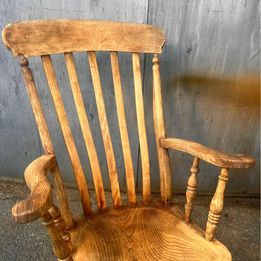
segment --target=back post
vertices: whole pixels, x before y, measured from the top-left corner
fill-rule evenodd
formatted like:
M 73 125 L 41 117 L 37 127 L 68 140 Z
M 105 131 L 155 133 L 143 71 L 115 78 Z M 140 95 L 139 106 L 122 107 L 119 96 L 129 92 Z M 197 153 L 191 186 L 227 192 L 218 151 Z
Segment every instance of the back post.
M 169 158 L 168 151 L 160 146 L 160 140 L 166 137 L 165 133 L 164 118 L 163 108 L 162 101 L 161 84 L 159 64 L 159 59 L 157 54 L 155 54 L 152 60 L 153 66 L 153 112 L 154 128 L 156 143 L 158 158 L 159 169 L 160 175 L 160 182 L 161 200 L 164 205 L 167 206 L 172 197 L 172 186 L 171 177 L 170 162 Z
M 31 69 L 29 67 L 29 63 L 28 59 L 23 56 L 20 56 L 19 61 L 23 77 L 28 94 L 32 109 L 35 119 L 44 152 L 46 154 L 54 154 L 54 150 L 50 135 L 44 115 L 40 100 L 37 91 L 33 77 Z M 64 189 L 60 171 L 57 162 L 56 163 L 51 171 L 53 175 L 56 188 L 57 196 L 58 200 L 60 204 L 61 214 L 66 224 L 67 229 L 73 228 L 73 221 L 71 213 L 68 202 L 67 196 Z

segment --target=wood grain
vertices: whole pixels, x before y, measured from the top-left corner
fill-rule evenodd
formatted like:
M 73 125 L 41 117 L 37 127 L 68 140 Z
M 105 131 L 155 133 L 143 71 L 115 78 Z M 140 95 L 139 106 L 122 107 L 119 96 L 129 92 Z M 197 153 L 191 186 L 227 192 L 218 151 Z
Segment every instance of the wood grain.
M 33 77 L 32 71 L 29 67 L 29 61 L 24 57 L 20 57 L 19 61 L 21 68 L 23 77 L 29 98 L 34 116 L 39 134 L 44 152 L 46 154 L 54 154 L 54 150 L 46 120 L 45 119 L 42 107 L 37 91 Z M 61 174 L 57 162 L 52 170 L 54 179 L 56 190 L 57 197 L 62 209 L 62 215 L 66 223 L 68 228 L 73 227 L 73 221 L 68 202 L 67 196 L 64 189 Z
M 53 220 L 53 222 L 58 231 L 62 237 L 65 245 L 70 252 L 73 251 L 73 246 L 71 240 L 71 235 L 69 231 L 68 231 L 66 227 L 66 222 L 65 224 L 64 220 L 61 215 L 60 210 L 58 207 L 53 204 L 51 208 L 50 208 L 48 212 L 52 216 Z
M 60 20 L 37 20 L 17 22 L 6 26 L 3 32 L 3 40 L 6 47 L 10 49 L 15 57 L 22 55 L 27 56 L 36 56 L 59 53 L 79 51 L 113 51 L 134 52 L 157 53 L 161 53 L 161 49 L 165 41 L 163 33 L 160 29 L 154 26 L 141 24 L 121 23 L 117 22 L 105 21 L 71 20 L 62 19 Z
M 53 100 L 58 118 L 69 155 L 72 165 L 77 184 L 79 190 L 82 203 L 83 210 L 85 214 L 91 214 L 91 209 L 89 196 L 87 184 L 85 179 L 84 174 L 76 147 L 72 134 L 65 110 L 61 95 L 56 78 L 55 73 L 50 56 L 46 55 L 41 57 L 44 69 L 49 87 Z
M 75 65 L 72 53 L 66 53 L 64 54 L 70 82 L 74 100 L 79 120 L 86 147 L 88 154 L 92 172 L 96 194 L 98 206 L 101 210 L 106 208 L 106 202 L 103 184 L 102 178 L 101 171 L 98 158 L 90 128 L 87 116 L 85 109 L 84 103 L 78 79 Z
M 224 192 L 228 176 L 228 168 L 248 168 L 254 166 L 254 159 L 246 155 L 228 155 L 206 147 L 195 142 L 172 138 L 165 138 L 165 132 L 158 55 L 165 40 L 161 31 L 151 26 L 106 22 L 71 20 L 54 20 L 48 21 L 41 20 L 16 23 L 5 28 L 3 34 L 4 43 L 12 52 L 14 56 L 30 56 L 41 55 L 42 61 L 59 121 L 71 161 L 82 201 L 84 213 L 90 215 L 77 222 L 72 239 L 75 250 L 74 260 L 232 260 L 229 252 L 220 242 L 213 240 L 223 207 Z M 124 157 L 130 203 L 136 202 L 132 162 L 128 137 L 117 51 L 132 52 L 135 101 L 140 145 L 143 187 L 143 202 L 146 206 L 150 201 L 150 167 L 144 108 L 140 59 L 140 52 L 154 53 L 153 61 L 153 114 L 161 184 L 161 200 L 167 207 L 171 198 L 171 180 L 168 151 L 169 148 L 188 153 L 195 157 L 187 187 L 185 213 L 185 221 L 189 221 L 197 186 L 198 163 L 199 158 L 222 168 L 217 188 L 210 205 L 205 237 L 200 230 L 185 222 L 173 213 L 171 209 L 158 206 L 121 207 L 121 199 L 116 164 L 105 107 L 95 50 L 104 51 L 111 51 L 111 61 L 117 111 Z M 70 254 L 72 247 L 68 232 L 58 209 L 52 203 L 52 190 L 45 176 L 48 169 L 53 171 L 63 206 L 68 207 L 62 185 L 59 169 L 53 153 L 53 147 L 27 59 L 22 57 L 20 62 L 45 153 L 50 153 L 30 164 L 25 173 L 25 179 L 31 191 L 29 198 L 13 207 L 13 214 L 16 220 L 22 223 L 31 221 L 42 216 L 44 223 L 48 229 L 55 253 L 59 260 L 71 260 Z M 99 208 L 105 209 L 106 205 L 100 168 L 86 113 L 73 58 L 72 51 L 88 51 L 88 56 L 101 129 L 110 178 L 114 209 L 110 209 L 98 214 L 92 214 L 87 185 L 67 117 L 50 56 L 54 53 L 64 53 L 74 100 L 84 138 L 91 163 Z M 66 208 L 64 214 L 70 217 Z
M 102 260 L 162 260 L 191 260 L 195 261 L 210 260 L 231 260 L 231 256 L 226 247 L 219 242 L 215 240 L 211 242 L 205 240 L 203 235 L 179 218 L 165 208 L 145 206 L 146 207 L 111 209 L 100 215 L 95 215 L 87 220 L 85 219 L 78 223 L 78 229 L 72 231 L 72 239 L 73 243 L 76 247 L 76 252 L 72 255 L 75 261 L 89 260 L 93 261 Z
M 26 223 L 32 221 L 41 217 L 47 213 L 52 204 L 52 193 L 51 186 L 48 181 L 46 177 L 47 172 L 53 168 L 55 164 L 55 157 L 52 153 L 48 155 L 44 155 L 34 160 L 26 169 L 24 175 L 25 181 L 31 192 L 29 197 L 25 200 L 18 203 L 12 208 L 12 214 L 16 222 L 21 223 Z
M 135 101 L 137 118 L 138 130 L 140 145 L 141 158 L 142 168 L 142 173 L 143 203 L 148 204 L 150 200 L 150 167 L 148 146 L 145 121 L 144 106 L 142 88 L 142 80 L 140 62 L 140 57 L 139 53 L 132 53 L 133 74 L 134 78 Z
M 221 215 L 222 209 L 223 211 L 224 200 L 224 196 L 227 180 L 228 182 L 228 169 L 222 167 L 221 172 L 219 178 L 218 184 L 214 195 L 211 201 L 209 214 L 208 215 L 208 219 L 206 227 L 206 236 L 205 234 L 206 239 L 210 241 L 213 240 Z
M 199 172 L 199 161 L 200 161 L 196 156 L 193 160 L 193 163 L 191 169 L 190 168 L 191 174 L 188 180 L 186 194 L 185 214 L 185 221 L 188 223 L 190 220 L 191 213 L 193 209 L 193 203 L 195 199 L 197 194 L 197 190 L 198 180 L 197 175 Z
M 61 173 L 57 162 L 56 160 L 55 166 L 51 169 L 51 173 L 53 174 L 55 185 L 55 189 L 57 197 L 59 204 L 59 206 L 61 210 L 61 214 L 66 224 L 66 228 L 69 229 L 73 227 L 74 225 L 74 223 L 71 211 L 69 207 L 69 204 L 67 196 L 63 183 Z
M 88 57 L 92 78 L 95 96 L 97 108 L 98 112 L 102 135 L 105 151 L 109 172 L 113 202 L 114 207 L 119 207 L 121 204 L 120 192 L 118 178 L 116 163 L 112 143 L 106 113 L 103 95 L 102 90 L 99 73 L 97 61 L 95 52 L 88 52 Z
M 170 165 L 169 157 L 167 149 L 161 147 L 160 140 L 165 137 L 165 131 L 164 118 L 162 100 L 161 87 L 161 83 L 159 65 L 159 61 L 158 57 L 155 53 L 152 61 L 153 65 L 153 112 L 154 130 L 156 142 L 158 158 L 159 165 L 160 183 L 161 198 L 162 202 L 166 205 L 171 200 L 172 196 L 172 185 Z
M 173 138 L 166 138 L 161 140 L 161 146 L 164 148 L 169 148 L 187 153 L 188 153 L 196 157 L 214 165 L 224 168 L 249 168 L 255 166 L 255 160 L 250 156 L 242 154 L 236 154 L 232 155 L 223 153 L 213 149 L 211 149 L 198 143 L 186 140 Z
M 47 213 L 43 215 L 42 220 L 43 220 L 42 223 L 47 228 L 50 239 L 51 239 L 52 247 L 56 256 L 58 259 L 58 261 L 60 260 L 67 261 L 73 261 L 72 257 L 71 256 L 70 250 L 67 246 L 62 236 L 56 226 L 53 218 L 48 211 Z
M 113 79 L 115 96 L 119 127 L 122 145 L 123 154 L 124 158 L 125 169 L 127 185 L 128 197 L 129 203 L 134 204 L 136 203 L 135 185 L 134 180 L 134 174 L 130 146 L 127 127 L 126 120 L 124 104 L 122 89 L 121 83 L 120 70 L 117 52 L 111 52 L 110 57 L 111 55 L 111 62 Z

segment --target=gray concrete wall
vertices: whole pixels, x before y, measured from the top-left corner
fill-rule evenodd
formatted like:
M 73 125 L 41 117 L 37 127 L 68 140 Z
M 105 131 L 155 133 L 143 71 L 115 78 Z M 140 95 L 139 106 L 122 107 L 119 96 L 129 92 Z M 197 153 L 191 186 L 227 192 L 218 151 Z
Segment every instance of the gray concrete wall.
M 165 116 L 168 135 L 193 140 L 226 152 L 247 153 L 253 155 L 257 161 L 255 169 L 231 171 L 228 193 L 258 193 L 260 181 L 259 174 L 260 169 L 259 88 L 254 88 L 251 84 L 241 85 L 228 83 L 209 76 L 234 78 L 244 75 L 251 80 L 251 74 L 260 74 L 260 33 L 259 1 L 250 0 L 242 1 L 224 0 L 220 1 L 214 0 L 183 1 L 169 0 L 110 1 L 100 0 L 62 1 L 12 0 L 8 1 L 0 0 L 0 30 L 7 24 L 18 20 L 58 18 L 100 19 L 153 24 L 163 28 L 167 39 L 161 63 Z M 42 153 L 38 135 L 18 64 L 0 42 L 0 176 L 22 177 L 24 169 L 28 163 Z M 59 163 L 66 181 L 74 180 L 65 146 L 46 84 L 39 58 L 34 58 L 30 61 L 53 139 Z M 107 111 L 119 173 L 120 187 L 125 188 L 124 167 L 116 113 L 109 58 L 108 53 L 98 56 Z M 93 90 L 85 54 L 76 54 L 76 61 L 85 103 L 103 171 L 104 184 L 109 188 L 109 179 L 100 132 Z M 130 56 L 123 53 L 120 57 L 123 84 L 132 154 L 135 168 L 137 186 L 141 186 L 141 176 L 136 119 L 134 108 L 133 82 Z M 92 183 L 88 161 L 68 82 L 68 78 L 62 55 L 58 55 L 53 58 L 57 69 L 57 75 L 69 119 L 88 181 Z M 146 107 L 146 124 L 148 129 L 151 163 L 152 187 L 155 192 L 159 189 L 159 181 L 155 147 L 153 138 L 151 102 L 152 98 L 151 71 L 151 55 L 141 56 L 144 67 L 144 96 Z M 192 157 L 179 153 L 171 153 L 174 187 L 178 191 L 184 191 Z M 202 162 L 199 178 L 199 189 L 203 192 L 213 191 L 217 183 L 218 169 Z M 205 76 L 198 80 L 198 75 Z M 207 82 L 204 77 L 210 78 Z

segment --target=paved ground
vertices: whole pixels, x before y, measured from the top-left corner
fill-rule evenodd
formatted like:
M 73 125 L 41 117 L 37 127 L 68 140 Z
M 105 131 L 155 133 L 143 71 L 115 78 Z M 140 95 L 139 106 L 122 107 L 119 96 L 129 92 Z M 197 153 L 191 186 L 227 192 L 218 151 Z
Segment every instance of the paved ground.
M 53 256 L 52 250 L 45 230 L 39 220 L 29 224 L 21 225 L 15 224 L 11 216 L 11 209 L 14 204 L 24 198 L 28 195 L 28 190 L 24 184 L 4 181 L 0 181 L 0 260 L 3 261 L 35 261 L 40 260 L 49 261 L 56 260 Z M 223 216 L 218 229 L 217 238 L 231 250 L 234 261 L 260 261 L 260 199 L 238 198 L 226 198 Z M 192 219 L 204 229 L 207 216 L 209 203 L 211 198 L 206 196 L 201 196 L 197 198 Z M 80 204 L 76 189 L 68 189 L 68 193 L 71 206 L 75 212 L 80 212 Z M 176 196 L 174 201 L 180 204 L 184 204 L 185 196 Z M 91 198 L 94 199 L 93 193 Z M 110 198 L 108 193 L 107 198 Z

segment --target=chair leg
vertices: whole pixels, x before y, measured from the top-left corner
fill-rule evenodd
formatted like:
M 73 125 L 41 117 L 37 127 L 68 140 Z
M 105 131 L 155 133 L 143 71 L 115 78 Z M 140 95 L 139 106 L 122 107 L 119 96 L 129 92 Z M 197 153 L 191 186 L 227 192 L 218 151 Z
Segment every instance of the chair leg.
M 216 229 L 220 219 L 222 210 L 223 210 L 224 200 L 224 195 L 226 184 L 228 180 L 228 169 L 222 167 L 221 172 L 219 178 L 218 184 L 210 205 L 210 210 L 208 215 L 208 219 L 206 227 L 206 232 L 205 236 L 206 240 L 211 241 L 213 240 Z
M 59 261 L 73 261 L 73 260 L 70 253 L 70 249 L 69 249 L 54 223 L 53 217 L 51 216 L 49 212 L 48 212 L 41 218 L 43 219 L 42 223 L 47 227 L 49 235 L 51 239 L 52 246 L 55 254 L 57 257 Z
M 193 210 L 193 203 L 196 197 L 197 191 L 197 175 L 199 171 L 199 158 L 195 157 L 190 171 L 191 171 L 191 174 L 188 180 L 186 194 L 186 199 L 187 201 L 185 205 L 185 220 L 188 224 L 189 223 L 192 210 Z

